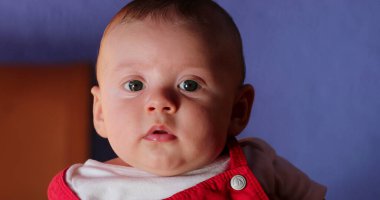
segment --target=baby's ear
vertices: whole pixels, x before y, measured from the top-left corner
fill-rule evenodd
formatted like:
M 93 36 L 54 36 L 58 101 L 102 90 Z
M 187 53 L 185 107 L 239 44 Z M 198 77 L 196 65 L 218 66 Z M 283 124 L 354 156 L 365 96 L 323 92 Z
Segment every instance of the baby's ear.
M 254 88 L 250 84 L 246 84 L 241 87 L 238 92 L 235 99 L 231 117 L 231 120 L 229 128 L 229 134 L 233 136 L 236 136 L 241 133 L 246 126 L 249 120 L 255 94 L 254 92 Z
M 102 102 L 100 90 L 99 86 L 93 86 L 91 90 L 91 92 L 94 98 L 93 99 L 93 121 L 96 132 L 102 137 L 105 138 L 107 137 L 105 129 L 105 127 L 103 115 Z

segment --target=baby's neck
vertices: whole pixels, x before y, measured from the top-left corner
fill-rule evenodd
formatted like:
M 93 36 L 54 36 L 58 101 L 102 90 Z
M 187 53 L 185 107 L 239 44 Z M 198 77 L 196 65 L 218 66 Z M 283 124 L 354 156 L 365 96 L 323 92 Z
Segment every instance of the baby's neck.
M 106 164 L 118 165 L 123 166 L 130 167 L 132 166 L 120 159 L 121 158 L 116 157 L 116 158 L 103 162 Z

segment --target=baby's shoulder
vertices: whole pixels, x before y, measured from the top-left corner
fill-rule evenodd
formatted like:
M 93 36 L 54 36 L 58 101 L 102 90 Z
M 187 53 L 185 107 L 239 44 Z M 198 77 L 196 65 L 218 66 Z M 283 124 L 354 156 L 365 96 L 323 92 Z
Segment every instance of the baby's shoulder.
M 288 161 L 277 154 L 273 147 L 263 140 L 258 138 L 247 138 L 238 141 L 243 151 L 250 169 L 256 177 L 270 198 L 271 199 L 297 199 L 322 200 L 326 192 L 326 187 L 312 180 L 304 173 Z
M 265 155 L 265 158 L 268 159 L 275 159 L 276 157 L 276 152 L 272 146 L 270 145 L 265 141 L 259 138 L 245 138 L 238 141 L 244 153 L 247 158 L 248 159 L 252 157 L 263 155 Z

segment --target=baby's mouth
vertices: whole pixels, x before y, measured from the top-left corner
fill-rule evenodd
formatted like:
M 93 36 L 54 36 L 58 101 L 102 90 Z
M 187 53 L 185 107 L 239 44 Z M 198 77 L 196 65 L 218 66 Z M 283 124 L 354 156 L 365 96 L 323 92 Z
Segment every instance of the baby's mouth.
M 153 126 L 147 133 L 144 137 L 145 140 L 159 142 L 166 142 L 171 141 L 176 139 L 176 136 L 171 133 L 165 126 Z

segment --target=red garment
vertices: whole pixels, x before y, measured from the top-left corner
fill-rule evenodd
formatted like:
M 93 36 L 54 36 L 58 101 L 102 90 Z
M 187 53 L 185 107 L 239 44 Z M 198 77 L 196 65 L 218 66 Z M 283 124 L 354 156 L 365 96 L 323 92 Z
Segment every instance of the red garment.
M 183 199 L 228 199 L 251 200 L 268 200 L 268 198 L 258 181 L 247 164 L 247 162 L 243 152 L 236 139 L 231 139 L 228 145 L 230 157 L 230 161 L 228 169 L 224 172 L 176 194 L 166 199 L 170 200 Z M 80 198 L 71 189 L 65 180 L 65 176 L 67 169 L 65 169 L 55 176 L 51 182 L 48 189 L 48 198 L 51 200 L 59 200 L 63 199 L 68 200 L 76 200 Z M 240 182 L 239 186 L 245 186 L 240 190 L 234 190 L 231 185 L 231 179 L 236 180 L 236 175 L 241 175 L 243 180 L 247 184 Z

